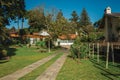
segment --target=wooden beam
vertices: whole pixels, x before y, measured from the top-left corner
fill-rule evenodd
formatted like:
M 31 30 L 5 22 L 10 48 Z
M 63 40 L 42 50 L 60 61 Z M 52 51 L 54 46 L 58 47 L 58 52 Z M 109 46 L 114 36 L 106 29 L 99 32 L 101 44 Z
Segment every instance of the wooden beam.
M 90 53 L 91 51 L 90 46 L 90 42 L 89 45 L 89 57 L 91 56 Z
M 114 48 L 113 44 L 111 44 L 112 54 L 112 60 L 114 66 Z
M 109 59 L 109 51 L 110 43 L 108 41 L 107 45 L 107 49 L 106 60 L 106 69 L 108 69 L 108 65 Z
M 95 44 L 93 42 L 93 53 L 92 57 L 94 58 L 94 46 Z
M 99 50 L 100 46 L 99 48 L 99 43 L 97 43 L 97 61 L 99 64 L 99 53 L 100 51 Z

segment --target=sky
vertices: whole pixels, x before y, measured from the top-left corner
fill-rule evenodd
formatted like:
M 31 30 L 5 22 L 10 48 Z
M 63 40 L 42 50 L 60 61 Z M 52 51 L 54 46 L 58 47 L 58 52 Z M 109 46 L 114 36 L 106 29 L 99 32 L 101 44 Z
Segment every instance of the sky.
M 72 11 L 76 10 L 74 11 L 76 11 L 78 15 L 80 15 L 83 8 L 85 8 L 89 16 L 92 23 L 93 23 L 101 18 L 102 18 L 102 17 L 104 13 L 104 9 L 109 6 L 111 7 L 113 13 L 114 12 L 120 12 L 120 5 L 119 7 L 120 3 L 120 0 L 25 0 L 26 6 L 26 10 L 30 10 L 34 9 L 34 8 L 39 6 L 44 5 L 45 9 L 49 9 L 54 8 L 62 10 L 64 17 L 68 18 L 67 19 L 71 18 L 71 15 Z M 27 21 L 24 26 L 26 27 L 30 26 L 27 24 Z

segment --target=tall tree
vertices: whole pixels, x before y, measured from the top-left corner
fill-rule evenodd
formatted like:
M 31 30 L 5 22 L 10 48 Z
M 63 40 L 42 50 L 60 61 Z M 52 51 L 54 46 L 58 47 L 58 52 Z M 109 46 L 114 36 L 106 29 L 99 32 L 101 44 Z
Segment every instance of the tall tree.
M 101 24 L 103 24 L 102 21 L 104 19 L 100 19 L 93 24 L 95 28 L 96 26 L 96 28 L 100 27 Z
M 62 11 L 60 10 L 57 15 L 56 18 L 56 20 L 51 22 L 50 30 L 51 36 L 52 34 L 52 39 L 56 40 L 58 37 L 59 36 L 63 34 L 68 34 L 69 29 L 68 26 L 68 21 L 67 20 L 63 15 Z
M 39 8 L 35 8 L 34 10 L 29 11 L 28 20 L 30 27 L 31 30 L 39 32 L 37 31 L 39 31 L 43 29 L 46 29 L 45 22 L 44 8 L 42 7 L 37 7 Z
M 48 32 L 51 26 L 52 20 L 52 16 L 53 18 L 52 14 L 48 13 L 45 18 L 45 24 L 47 28 Z
M 73 11 L 71 15 L 73 17 L 71 18 L 70 19 L 71 23 L 74 31 L 77 31 L 79 27 L 78 23 L 79 17 L 76 11 Z
M 80 26 L 84 26 L 91 25 L 90 19 L 87 12 L 85 8 L 84 7 L 80 16 L 79 24 Z
M 1 32 L 6 32 L 1 30 L 3 30 L 5 30 L 3 28 L 10 23 L 11 20 L 16 20 L 16 17 L 20 16 L 19 17 L 19 18 L 23 17 L 21 16 L 25 14 L 23 13 L 25 9 L 25 6 L 22 6 L 26 4 L 24 4 L 24 0 L 0 0 L 0 31 L 1 31 L 0 34 L 1 35 L 2 35 Z M 22 15 L 20 14 L 18 13 L 22 13 Z
M 15 16 L 16 14 L 16 18 L 18 26 L 18 31 L 20 29 L 19 20 L 21 20 L 22 24 L 21 28 L 22 27 L 23 29 L 23 24 L 26 11 L 25 8 L 25 4 L 24 0 L 15 0 L 15 4 L 17 4 L 16 7 L 16 11 L 15 9 L 16 13 Z
M 60 10 L 57 15 L 56 17 L 56 21 L 58 21 L 58 23 L 63 16 L 62 10 Z
M 77 23 L 79 18 L 79 17 L 76 11 L 73 11 L 71 15 L 73 17 L 69 19 L 71 20 L 69 21 Z

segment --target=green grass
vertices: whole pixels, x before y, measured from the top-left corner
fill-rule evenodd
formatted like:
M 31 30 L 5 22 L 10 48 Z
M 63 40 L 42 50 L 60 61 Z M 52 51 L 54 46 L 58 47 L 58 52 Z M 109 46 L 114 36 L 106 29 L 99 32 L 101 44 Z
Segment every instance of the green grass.
M 37 78 L 41 73 L 42 75 L 42 71 L 43 72 L 52 64 L 64 53 L 59 53 L 59 54 L 46 63 L 42 65 L 36 69 L 34 70 L 30 73 L 19 79 L 22 80 L 35 80 L 35 78 Z
M 32 48 L 21 47 L 19 48 L 12 48 L 8 49 L 8 53 L 9 55 L 13 55 L 15 56 L 11 56 L 10 60 L 9 61 L 5 61 L 4 59 L 4 61 L 0 60 L 0 77 L 2 77 L 13 72 L 26 66 L 34 62 L 50 55 L 54 53 L 53 52 L 49 53 L 41 53 L 36 50 L 38 49 Z
M 113 66 L 111 62 L 109 65 L 110 65 L 109 68 L 110 69 L 105 69 L 105 65 L 104 67 L 105 64 L 102 60 L 99 65 L 98 63 L 97 65 L 96 60 L 81 60 L 80 63 L 78 63 L 74 60 L 68 57 L 64 65 L 60 71 L 60 73 L 58 75 L 56 80 L 120 80 L 120 64 L 115 64 L 115 66 Z

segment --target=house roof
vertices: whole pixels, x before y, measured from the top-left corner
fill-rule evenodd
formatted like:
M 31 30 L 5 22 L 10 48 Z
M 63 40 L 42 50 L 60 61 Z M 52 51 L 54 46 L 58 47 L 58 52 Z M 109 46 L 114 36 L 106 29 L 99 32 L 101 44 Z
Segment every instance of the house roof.
M 15 38 L 19 37 L 18 33 L 10 33 L 10 37 L 15 37 L 13 38 L 17 37 Z
M 57 38 L 64 40 L 69 39 L 73 40 L 76 39 L 77 35 L 75 34 L 70 34 L 66 35 L 62 35 Z
M 120 13 L 113 13 L 109 14 L 105 14 L 112 17 L 120 17 Z
M 38 32 L 34 32 L 33 35 L 39 35 L 39 33 Z
M 29 35 L 25 35 L 26 37 L 33 38 L 43 38 L 43 36 L 37 35 L 33 35 L 27 34 Z
M 104 14 L 104 16 L 103 17 L 100 25 L 99 28 L 104 28 L 105 22 L 105 15 L 109 17 L 114 17 L 119 18 L 120 17 L 120 13 L 112 13 L 108 14 Z

